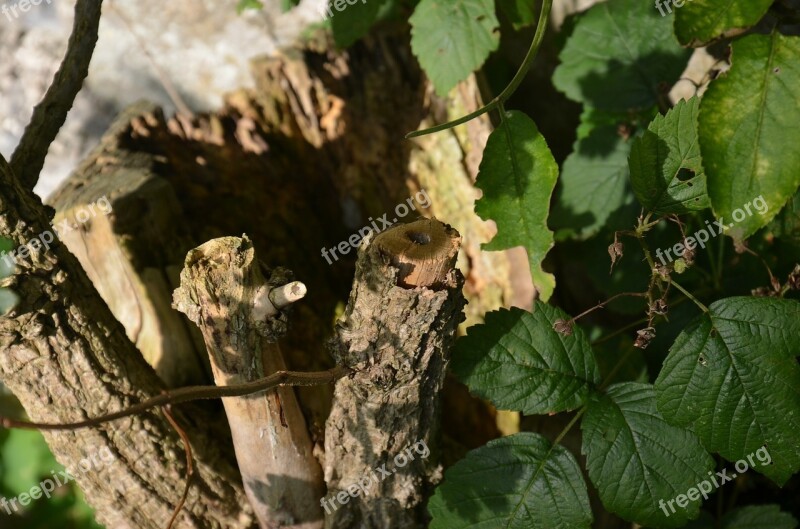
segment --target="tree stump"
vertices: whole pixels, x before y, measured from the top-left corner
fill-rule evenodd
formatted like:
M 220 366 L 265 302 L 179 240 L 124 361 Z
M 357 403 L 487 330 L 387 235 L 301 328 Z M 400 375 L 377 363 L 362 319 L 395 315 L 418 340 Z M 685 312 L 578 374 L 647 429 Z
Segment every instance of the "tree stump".
M 324 502 L 327 529 L 405 529 L 426 527 L 425 500 L 441 477 L 440 454 L 440 393 L 443 387 L 449 352 L 459 323 L 463 320 L 463 276 L 454 267 L 461 239 L 457 231 L 439 221 L 425 219 L 390 229 L 376 236 L 367 236 L 361 244 L 354 283 L 346 311 L 337 323 L 333 349 L 338 363 L 355 371 L 353 375 L 336 381 L 332 411 L 326 423 L 325 456 L 325 475 L 329 494 Z

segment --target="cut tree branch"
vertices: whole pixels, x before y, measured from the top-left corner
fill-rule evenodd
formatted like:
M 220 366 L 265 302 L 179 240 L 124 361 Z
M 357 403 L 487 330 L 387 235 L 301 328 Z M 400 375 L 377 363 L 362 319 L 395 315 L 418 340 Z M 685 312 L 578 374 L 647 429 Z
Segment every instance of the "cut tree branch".
M 32 190 L 37 182 L 49 148 L 61 128 L 88 73 L 90 63 L 97 40 L 101 12 L 102 0 L 77 0 L 72 31 L 65 56 L 54 78 L 43 99 L 34 109 L 32 117 L 10 161 L 10 165 L 24 187 Z
M 436 220 L 423 219 L 406 225 L 399 225 L 361 243 L 353 287 L 347 309 L 336 325 L 335 352 L 339 363 L 354 370 L 353 376 L 337 380 L 332 409 L 326 425 L 325 452 L 325 476 L 328 487 L 326 529 L 420 529 L 427 526 L 426 500 L 441 477 L 439 440 L 440 428 L 441 392 L 450 351 L 458 325 L 463 319 L 463 277 L 454 266 L 461 239 L 457 231 Z M 375 469 L 389 469 L 390 477 L 371 480 Z M 364 486 L 365 493 L 353 497 L 351 489 Z
M 285 370 L 286 366 L 277 342 L 287 327 L 286 316 L 279 310 L 305 295 L 305 286 L 298 282 L 290 282 L 288 270 L 274 269 L 266 281 L 251 241 L 246 236 L 214 239 L 188 252 L 181 276 L 181 286 L 173 293 L 174 305 L 200 328 L 208 350 L 215 381 L 218 385 L 255 381 L 267 374 Z M 313 447 L 304 417 L 291 387 L 278 387 L 273 393 L 223 400 L 246 493 L 263 529 L 322 529 L 323 518 L 319 500 L 323 494 L 324 484 L 321 467 L 313 454 Z

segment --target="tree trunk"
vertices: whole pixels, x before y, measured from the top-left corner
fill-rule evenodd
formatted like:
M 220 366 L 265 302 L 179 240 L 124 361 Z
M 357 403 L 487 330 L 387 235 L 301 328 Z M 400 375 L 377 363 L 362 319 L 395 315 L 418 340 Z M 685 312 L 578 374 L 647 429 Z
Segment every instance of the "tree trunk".
M 404 133 L 439 122 L 477 107 L 480 99 L 473 79 L 463 84 L 446 100 L 435 97 L 410 51 L 407 28 L 387 28 L 344 52 L 331 52 L 330 42 L 310 41 L 308 48 L 254 63 L 255 89 L 233 93 L 219 113 L 164 119 L 159 110 L 142 103 L 132 109 L 53 199 L 65 219 L 73 208 L 102 196 L 102 180 L 142 182 L 117 195 L 115 216 L 67 241 L 80 254 L 85 269 L 105 270 L 113 257 L 121 261 L 112 274 L 94 274 L 102 295 L 126 326 L 119 326 L 72 256 L 60 244 L 27 260 L 13 287 L 23 295 L 22 306 L 0 325 L 2 376 L 35 420 L 63 421 L 113 411 L 161 391 L 162 384 L 124 333 L 131 337 L 170 385 L 198 376 L 197 361 L 184 373 L 177 369 L 200 350 L 178 313 L 163 311 L 164 288 L 173 286 L 182 255 L 198 242 L 248 232 L 262 261 L 290 266 L 309 289 L 310 303 L 298 303 L 282 347 L 289 369 L 308 371 L 330 369 L 334 359 L 320 351 L 343 307 L 355 269 L 355 251 L 329 263 L 320 250 L 334 248 L 379 217 L 413 222 L 420 215 L 443 218 L 465 237 L 456 262 L 464 274 L 468 324 L 480 321 L 480 314 L 506 304 L 528 305 L 534 295 L 518 252 L 479 252 L 480 244 L 492 238 L 492 228 L 472 213 L 476 192 L 472 184 L 490 124 L 485 118 L 458 129 L 407 142 Z M 69 467 L 82 458 L 87 447 L 111 446 L 124 462 L 121 472 L 136 476 L 136 487 L 91 474 L 78 481 L 108 527 L 163 527 L 181 492 L 184 467 L 179 438 L 155 412 L 89 431 L 46 435 L 59 460 Z M 178 418 L 188 428 L 201 468 L 182 521 L 185 527 L 246 527 L 252 520 L 232 461 L 228 433 L 218 433 L 218 409 L 187 406 Z M 459 420 L 443 421 L 451 458 L 498 435 L 494 410 L 468 395 L 462 385 L 445 384 L 444 400 L 459 407 Z M 0 235 L 10 234 L 18 245 L 47 227 L 30 196 L 0 189 L 3 210 Z M 317 456 L 321 458 L 325 423 L 331 409 L 333 387 L 298 388 L 297 394 Z M 172 346 L 166 335 L 179 328 L 182 357 L 164 358 Z M 159 197 L 154 209 L 136 205 L 134 197 Z M 417 211 L 401 217 L 397 211 L 411 196 Z M 79 195 L 89 186 L 93 195 Z
M 48 248 L 30 242 L 31 255 L 17 257 L 18 270 L 8 286 L 20 296 L 20 304 L 8 315 L 0 319 L 0 379 L 20 400 L 29 417 L 36 422 L 71 422 L 120 410 L 162 391 L 163 385 L 127 337 L 74 258 L 60 242 Z M 45 433 L 45 439 L 58 460 L 72 471 L 91 505 L 96 509 L 99 521 L 109 527 L 137 529 L 163 529 L 179 500 L 185 483 L 184 451 L 179 436 L 156 411 L 84 430 Z M 182 527 L 211 528 L 250 528 L 251 518 L 234 465 L 227 458 L 228 444 L 209 426 L 205 412 L 189 405 L 175 415 L 191 439 L 196 458 L 196 474 L 191 494 L 181 517 Z M 5 161 L 0 161 L 0 234 L 19 246 L 53 231 L 38 198 L 20 186 Z M 75 471 L 80 460 L 103 451 L 113 454 L 115 462 L 99 471 L 86 473 Z

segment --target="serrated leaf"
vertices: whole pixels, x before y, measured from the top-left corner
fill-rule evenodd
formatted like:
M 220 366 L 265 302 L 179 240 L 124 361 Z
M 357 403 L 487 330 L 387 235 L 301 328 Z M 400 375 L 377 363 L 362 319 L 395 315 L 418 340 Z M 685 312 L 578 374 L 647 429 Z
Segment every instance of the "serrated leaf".
M 754 469 L 781 485 L 800 468 L 800 445 L 796 441 L 800 425 L 800 367 L 795 357 L 800 353 L 797 342 L 800 331 L 800 304 L 795 301 L 771 298 L 734 297 L 717 301 L 677 338 L 655 383 L 659 410 L 670 423 L 693 429 L 707 450 L 717 452 L 730 461 L 741 460 L 766 445 L 772 461 L 769 465 L 757 465 Z
M 654 389 L 648 384 L 627 382 L 609 387 L 606 395 L 596 394 L 591 398 L 581 425 L 583 436 L 582 452 L 587 456 L 587 470 L 605 507 L 629 521 L 655 528 L 682 527 L 689 519 L 698 517 L 700 501 L 691 502 L 684 508 L 676 507 L 675 512 L 658 509 L 660 501 L 669 501 L 708 478 L 708 472 L 714 469 L 714 461 L 703 448 L 696 436 L 689 431 L 668 424 L 657 410 Z
M 537 301 L 533 313 L 516 308 L 493 311 L 486 314 L 485 323 L 470 327 L 466 336 L 457 341 L 450 367 L 453 373 L 477 396 L 489 400 L 498 408 L 520 411 L 526 414 L 543 414 L 576 409 L 585 403 L 591 386 L 600 382 L 600 373 L 590 345 L 583 331 L 575 325 L 571 335 L 566 336 L 554 330 L 553 325 L 559 320 L 568 320 L 569 316 L 559 309 Z
M 475 211 L 483 220 L 493 220 L 497 226 L 498 233 L 490 242 L 483 245 L 483 250 L 496 251 L 522 246 L 526 248 L 533 282 L 542 300 L 547 302 L 556 286 L 554 276 L 543 271 L 540 265 L 553 245 L 553 233 L 546 227 L 551 197 L 558 175 L 558 167 L 546 142 L 531 119 L 521 112 L 511 111 L 506 114 L 499 127 L 492 132 L 486 145 L 475 185 L 483 191 L 483 197 L 476 202 Z
M 338 47 L 347 48 L 366 35 L 375 23 L 382 8 L 388 0 L 361 0 L 352 4 L 348 2 L 344 4 L 344 8 L 340 11 L 336 8 L 337 2 L 330 3 L 325 6 L 325 17 L 330 19 L 335 42 Z
M 625 205 L 628 194 L 628 179 L 629 175 L 628 160 L 631 144 L 620 136 L 615 125 L 601 125 L 593 128 L 586 138 L 580 139 L 575 143 L 573 151 L 564 162 L 561 175 L 561 185 L 551 217 L 551 225 L 559 229 L 566 229 L 578 237 L 584 238 L 595 234 L 603 227 L 610 216 Z
M 446 471 L 444 481 L 437 489 L 427 508 L 433 518 L 430 529 L 588 529 L 593 520 L 585 483 L 575 459 L 565 448 L 555 445 L 540 435 L 531 433 L 521 433 L 491 441 L 484 446 L 468 453 L 466 457 Z
M 436 93 L 443 97 L 459 82 L 465 79 L 474 71 L 481 67 L 491 52 L 497 49 L 499 42 L 498 23 L 493 0 L 421 0 L 410 19 L 412 37 L 411 42 L 413 52 L 436 89 Z
M 630 109 L 648 108 L 658 103 L 668 89 L 679 77 L 685 68 L 690 52 L 680 47 L 668 22 L 663 19 L 649 2 L 640 0 L 610 0 L 592 7 L 580 16 L 573 32 L 559 56 L 561 63 L 554 73 L 553 80 L 555 86 L 573 100 L 604 110 L 625 112 Z
M 685 3 L 683 7 L 675 10 L 674 31 L 681 44 L 696 47 L 700 47 L 721 36 L 740 31 L 754 25 L 765 15 L 774 0 L 690 0 Z M 661 4 L 669 4 L 669 0 L 661 0 Z M 666 6 L 661 9 L 667 11 Z
M 693 97 L 688 101 L 682 100 L 664 116 L 659 115 L 651 122 L 643 136 L 635 140 L 631 149 L 630 168 L 632 186 L 637 198 L 644 207 L 657 214 L 681 214 L 708 208 L 710 204 L 706 190 L 706 180 L 701 158 L 697 130 L 697 120 L 699 112 L 699 98 Z
M 800 183 L 800 150 L 786 146 L 800 145 L 800 93 L 796 88 L 800 83 L 800 37 L 788 37 L 775 33 L 771 35 L 750 35 L 735 41 L 732 46 L 732 66 L 728 73 L 713 81 L 701 102 L 699 121 L 699 137 L 709 194 L 715 215 L 729 225 L 736 221 L 726 233 L 738 240 L 745 239 L 771 220 L 796 191 Z M 769 208 L 764 213 L 754 210 L 748 216 L 741 208 L 762 196 Z M 739 219 L 732 216 L 738 210 L 742 212 Z
M 529 0 L 498 0 L 498 6 L 503 13 L 507 16 L 515 29 L 520 29 L 526 26 L 533 25 L 537 20 L 537 15 L 534 9 L 534 3 Z

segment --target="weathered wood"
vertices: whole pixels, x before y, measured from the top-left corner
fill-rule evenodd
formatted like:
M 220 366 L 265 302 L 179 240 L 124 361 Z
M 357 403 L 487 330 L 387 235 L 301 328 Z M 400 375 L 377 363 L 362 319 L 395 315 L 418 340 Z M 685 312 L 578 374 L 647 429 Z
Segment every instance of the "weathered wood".
M 20 296 L 20 304 L 0 321 L 0 380 L 18 397 L 31 420 L 42 422 L 70 422 L 117 411 L 160 392 L 164 386 L 136 349 L 87 278 L 77 260 L 56 241 L 47 247 L 31 244 L 29 255 L 16 258 L 18 271 L 6 284 Z M 116 529 L 163 529 L 179 500 L 185 484 L 184 452 L 179 436 L 159 413 L 155 411 L 93 428 L 74 431 L 45 433 L 45 437 L 56 458 L 68 468 L 74 468 L 81 459 L 107 450 L 114 456 L 115 462 L 94 473 L 75 472 L 76 480 L 101 523 Z M 186 506 L 179 519 L 181 528 L 248 528 L 253 523 L 237 473 L 227 456 L 225 436 L 211 430 L 207 415 L 199 408 L 186 404 L 173 412 L 191 439 L 196 460 L 194 484 Z M 52 229 L 40 200 L 20 185 L 0 156 L 0 234 L 20 246 Z
M 127 334 L 168 387 L 202 384 L 210 380 L 210 370 L 202 338 L 183 316 L 171 308 L 171 292 L 177 287 L 180 266 L 187 251 L 194 246 L 185 224 L 179 203 L 170 184 L 154 173 L 155 161 L 150 157 L 133 154 L 119 147 L 120 132 L 129 126 L 132 118 L 153 107 L 141 103 L 120 116 L 81 168 L 54 193 L 49 202 L 56 210 L 55 223 L 67 222 L 77 228 L 61 235 L 61 240 L 78 259 L 92 282 L 117 319 L 124 325 Z M 81 222 L 88 212 L 89 221 Z
M 188 252 L 181 276 L 181 285 L 174 293 L 175 307 L 189 317 L 202 331 L 210 358 L 216 385 L 229 385 L 251 382 L 286 368 L 277 341 L 286 329 L 286 316 L 279 311 L 280 307 L 299 296 L 297 289 L 304 290 L 296 283 L 286 292 L 279 287 L 288 283 L 288 274 L 283 270 L 275 270 L 266 281 L 249 238 L 227 237 L 210 241 Z M 318 498 L 322 495 L 323 481 L 321 468 L 314 456 L 305 421 L 292 387 L 280 387 L 276 391 L 245 397 L 224 399 L 224 404 L 246 493 L 263 529 L 319 529 L 324 525 Z
M 465 294 L 471 302 L 466 312 L 470 323 L 478 322 L 482 313 L 502 305 L 528 303 L 532 294 L 523 281 L 511 281 L 516 269 L 526 271 L 525 263 L 515 268 L 510 252 L 480 252 L 480 244 L 492 237 L 492 227 L 474 215 L 472 206 L 477 194 L 472 184 L 490 124 L 485 118 L 458 129 L 408 142 L 402 138 L 408 130 L 428 126 L 475 108 L 481 102 L 472 78 L 444 100 L 433 95 L 410 50 L 406 28 L 374 35 L 345 52 L 331 52 L 327 42 L 255 63 L 256 88 L 231 94 L 224 108 L 212 114 L 167 119 L 152 107 L 134 109 L 108 136 L 114 139 L 92 155 L 68 183 L 57 204 L 67 215 L 71 196 L 98 179 L 119 180 L 125 168 L 131 181 L 148 182 L 151 175 L 166 181 L 179 207 L 159 207 L 151 229 L 145 222 L 109 225 L 106 242 L 120 249 L 120 257 L 130 262 L 114 275 L 134 278 L 138 292 L 164 286 L 151 284 L 146 271 L 153 267 L 157 277 L 170 277 L 171 259 L 158 254 L 155 261 L 140 266 L 143 253 L 188 249 L 171 230 L 186 229 L 188 242 L 247 232 L 264 262 L 289 264 L 308 286 L 315 303 L 299 305 L 283 348 L 288 366 L 296 370 L 320 370 L 332 367 L 332 358 L 319 352 L 352 279 L 355 251 L 330 266 L 319 254 L 322 247 L 331 247 L 369 223 L 368 217 L 380 217 L 424 188 L 432 201 L 413 215 L 444 217 L 466 237 L 457 261 L 466 274 Z M 453 398 L 465 420 L 449 422 L 448 436 L 459 447 L 479 445 L 499 433 L 489 420 L 494 412 L 460 390 Z M 321 451 L 324 424 L 330 408 L 332 388 L 322 386 L 297 391 L 317 451 Z M 136 324 L 129 308 L 118 312 L 131 336 Z M 155 198 L 157 184 L 141 184 L 149 196 L 171 205 L 170 193 Z M 132 202 L 113 206 L 116 213 L 143 211 Z M 160 332 L 172 328 L 160 310 L 154 310 Z M 96 238 L 82 236 L 79 242 L 94 246 Z M 140 298 L 148 302 L 164 297 L 160 294 Z M 98 194 L 74 202 L 92 202 Z
M 337 380 L 332 411 L 326 424 L 325 453 L 325 477 L 329 492 L 325 503 L 327 528 L 396 529 L 421 528 L 426 526 L 425 500 L 441 477 L 440 454 L 440 396 L 449 355 L 465 302 L 461 292 L 463 277 L 454 267 L 460 236 L 454 229 L 435 220 L 423 220 L 408 226 L 395 227 L 374 238 L 370 235 L 361 244 L 354 283 L 347 309 L 336 325 L 337 332 L 333 347 L 337 362 L 356 371 L 352 376 Z M 392 474 L 386 478 L 377 468 L 388 470 Z
M 477 108 L 481 103 L 474 79 L 470 78 L 447 98 L 438 98 L 425 80 L 409 47 L 407 30 L 388 27 L 345 51 L 333 53 L 327 40 L 311 41 L 305 49 L 290 51 L 254 62 L 255 89 L 237 91 L 226 98 L 226 106 L 215 114 L 165 120 L 159 113 L 148 113 L 135 120 L 125 147 L 159 157 L 160 174 L 173 185 L 195 241 L 247 231 L 264 262 L 286 263 L 314 292 L 314 306 L 299 309 L 294 330 L 283 345 L 289 367 L 300 371 L 331 368 L 330 358 L 316 354 L 313 345 L 325 339 L 354 272 L 354 251 L 330 265 L 319 254 L 386 213 L 393 219 L 395 206 L 424 189 L 431 199 L 401 221 L 413 221 L 419 216 L 444 218 L 465 237 L 458 263 L 466 278 L 467 324 L 480 323 L 483 312 L 512 304 L 530 307 L 534 294 L 523 249 L 483 253 L 479 247 L 494 235 L 493 225 L 475 216 L 473 204 L 478 195 L 473 183 L 491 125 L 485 117 L 458 129 L 409 141 L 403 138 L 408 131 L 437 124 Z M 331 397 L 329 387 L 299 389 L 298 395 L 315 439 L 320 444 Z M 463 428 L 453 422 L 452 438 L 466 445 L 481 444 L 500 434 L 496 428 Z M 473 414 L 487 419 L 494 412 L 470 396 Z

